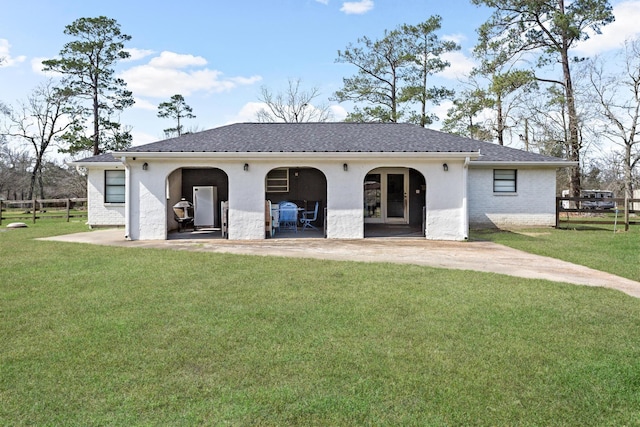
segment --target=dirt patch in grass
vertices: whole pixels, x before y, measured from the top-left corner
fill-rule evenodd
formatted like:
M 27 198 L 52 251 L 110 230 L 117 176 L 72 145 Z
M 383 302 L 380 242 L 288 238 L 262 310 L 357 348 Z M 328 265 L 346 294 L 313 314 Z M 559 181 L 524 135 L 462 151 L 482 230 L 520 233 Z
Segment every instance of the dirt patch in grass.
M 531 237 L 534 237 L 547 236 L 552 234 L 549 232 L 528 232 L 522 231 L 512 230 L 512 232 L 523 235 Z

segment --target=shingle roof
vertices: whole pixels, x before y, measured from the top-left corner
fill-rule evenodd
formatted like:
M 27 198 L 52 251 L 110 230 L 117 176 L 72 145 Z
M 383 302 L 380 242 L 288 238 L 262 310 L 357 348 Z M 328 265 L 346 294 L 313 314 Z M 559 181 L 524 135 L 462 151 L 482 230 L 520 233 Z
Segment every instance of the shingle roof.
M 449 153 L 481 152 L 477 161 L 500 162 L 557 162 L 561 159 L 501 146 L 491 143 L 474 140 L 409 124 L 381 123 L 340 123 L 248 123 L 234 124 L 126 149 L 126 153 L 174 153 L 178 152 L 187 153 L 224 153 L 322 153 L 337 152 L 390 153 L 415 152 Z M 95 161 L 108 161 L 104 159 Z
M 114 153 L 106 153 L 94 156 L 80 160 L 80 162 L 89 162 L 93 163 L 108 162 L 120 162 L 120 159 L 116 158 L 113 154 Z

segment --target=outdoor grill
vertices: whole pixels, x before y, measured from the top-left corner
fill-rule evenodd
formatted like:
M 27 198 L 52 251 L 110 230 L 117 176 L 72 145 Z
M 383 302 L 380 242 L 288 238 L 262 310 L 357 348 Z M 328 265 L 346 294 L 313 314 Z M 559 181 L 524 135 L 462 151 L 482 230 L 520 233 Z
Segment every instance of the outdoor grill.
M 178 223 L 179 227 L 178 231 L 181 232 L 189 225 L 193 225 L 194 219 L 194 214 L 193 207 L 192 203 L 183 198 L 173 206 L 174 216 L 175 219 Z

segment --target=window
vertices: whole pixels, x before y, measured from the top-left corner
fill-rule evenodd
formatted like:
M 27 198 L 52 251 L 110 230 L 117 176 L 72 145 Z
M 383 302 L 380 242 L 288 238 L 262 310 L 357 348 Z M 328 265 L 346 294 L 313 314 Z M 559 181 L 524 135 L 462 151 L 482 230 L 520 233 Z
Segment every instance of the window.
M 266 192 L 273 193 L 283 193 L 289 191 L 289 168 L 277 168 L 272 170 L 267 174 L 266 181 Z
M 105 203 L 125 203 L 125 170 L 107 170 L 105 173 Z
M 517 170 L 494 170 L 493 191 L 497 193 L 515 193 L 517 190 Z

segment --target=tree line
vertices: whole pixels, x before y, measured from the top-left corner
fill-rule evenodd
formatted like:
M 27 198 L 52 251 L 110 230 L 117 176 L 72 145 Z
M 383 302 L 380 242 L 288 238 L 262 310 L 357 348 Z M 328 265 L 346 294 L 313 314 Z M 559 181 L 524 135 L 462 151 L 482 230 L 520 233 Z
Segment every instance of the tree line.
M 527 150 L 565 158 L 577 162 L 562 179 L 575 197 L 583 187 L 614 187 L 629 197 L 638 180 L 639 147 L 636 136 L 640 102 L 640 41 L 629 39 L 616 58 L 574 58 L 570 50 L 613 21 L 612 7 L 607 0 L 470 0 L 472 4 L 488 7 L 492 12 L 488 20 L 477 29 L 478 40 L 473 52 L 477 65 L 456 89 L 434 83 L 436 76 L 451 66 L 446 55 L 461 49 L 457 42 L 440 37 L 442 17 L 435 15 L 418 24 L 406 24 L 387 30 L 378 40 L 365 35 L 338 51 L 335 61 L 356 68 L 353 75 L 343 78 L 342 86 L 329 100 L 349 103 L 352 108 L 345 120 L 355 122 L 405 122 L 427 127 L 439 120 L 444 131 L 505 145 L 517 141 Z M 58 59 L 43 61 L 45 70 L 58 72 L 63 77 L 57 82 L 50 81 L 35 89 L 28 101 L 16 109 L 2 104 L 2 113 L 10 119 L 1 137 L 22 139 L 31 151 L 29 197 L 34 194 L 43 171 L 46 150 L 55 145 L 60 151 L 72 154 L 87 152 L 95 154 L 127 148 L 131 143 L 131 128 L 120 124 L 119 114 L 135 102 L 125 82 L 114 76 L 114 64 L 129 56 L 123 45 L 132 38 L 123 33 L 115 20 L 103 16 L 96 18 L 80 18 L 63 30 L 73 40 L 63 46 Z M 289 79 L 288 87 L 279 93 L 263 87 L 258 97 L 265 107 L 257 113 L 256 120 L 264 122 L 333 121 L 330 107 L 317 102 L 320 95 L 318 88 L 302 89 L 301 79 Z M 179 137 L 185 133 L 184 119 L 196 118 L 182 95 L 177 94 L 158 106 L 157 117 L 171 119 L 176 125 L 165 130 L 165 137 Z M 605 157 L 585 160 L 586 153 L 605 140 L 617 148 Z M 432 110 L 446 101 L 452 105 L 445 117 L 437 117 Z
M 335 92 L 331 99 L 340 102 L 351 102 L 354 106 L 345 119 L 354 122 L 406 122 L 428 127 L 441 119 L 429 111 L 448 100 L 452 106 L 442 120 L 442 131 L 504 145 L 514 140 L 526 150 L 576 161 L 577 165 L 559 175 L 559 184 L 577 198 L 582 188 L 598 188 L 614 190 L 621 196 L 630 197 L 639 183 L 640 145 L 637 138 L 640 106 L 640 40 L 628 40 L 615 57 L 576 58 L 571 56 L 571 50 L 614 20 L 611 4 L 604 0 L 470 0 L 473 4 L 490 8 L 493 12 L 488 20 L 477 29 L 478 41 L 473 51 L 477 65 L 461 83 L 458 91 L 431 83 L 437 74 L 450 67 L 445 54 L 461 49 L 456 42 L 438 37 L 442 22 L 437 14 L 416 25 L 406 24 L 384 32 L 383 38 L 375 39 L 365 36 L 338 52 L 337 62 L 355 66 L 355 75 L 343 78 L 343 87 Z M 311 102 L 320 95 L 316 87 L 307 92 L 300 90 L 300 80 L 290 80 L 288 89 L 276 95 L 263 88 L 261 100 L 269 106 L 258 114 L 261 121 L 282 121 L 331 120 L 327 106 L 315 107 Z M 593 154 L 605 144 L 611 144 L 615 149 L 598 157 Z M 299 112 L 317 112 L 316 116 Z
M 126 149 L 132 142 L 131 127 L 120 123 L 119 116 L 122 111 L 134 104 L 133 93 L 126 88 L 126 82 L 114 76 L 116 63 L 130 56 L 123 44 L 132 38 L 121 31 L 120 25 L 113 19 L 101 16 L 96 18 L 81 18 L 66 26 L 64 33 L 73 39 L 64 45 L 57 58 L 43 61 L 43 71 L 59 73 L 62 77 L 58 82 L 50 79 L 35 88 L 25 101 L 14 107 L 0 104 L 0 112 L 5 118 L 0 138 L 0 181 L 0 196 L 9 199 L 23 198 L 70 196 L 78 197 L 77 191 L 83 189 L 74 184 L 81 181 L 76 172 L 54 162 L 48 162 L 45 155 L 56 146 L 59 152 L 74 155 L 90 153 L 96 155 L 111 151 Z M 158 105 L 158 117 L 174 119 L 178 122 L 175 127 L 165 129 L 165 137 L 180 136 L 185 132 L 181 119 L 195 117 L 181 94 L 176 94 L 168 101 Z M 11 149 L 7 143 L 8 139 L 22 142 L 27 149 Z M 60 180 L 58 186 L 44 185 L 48 181 L 55 177 Z

